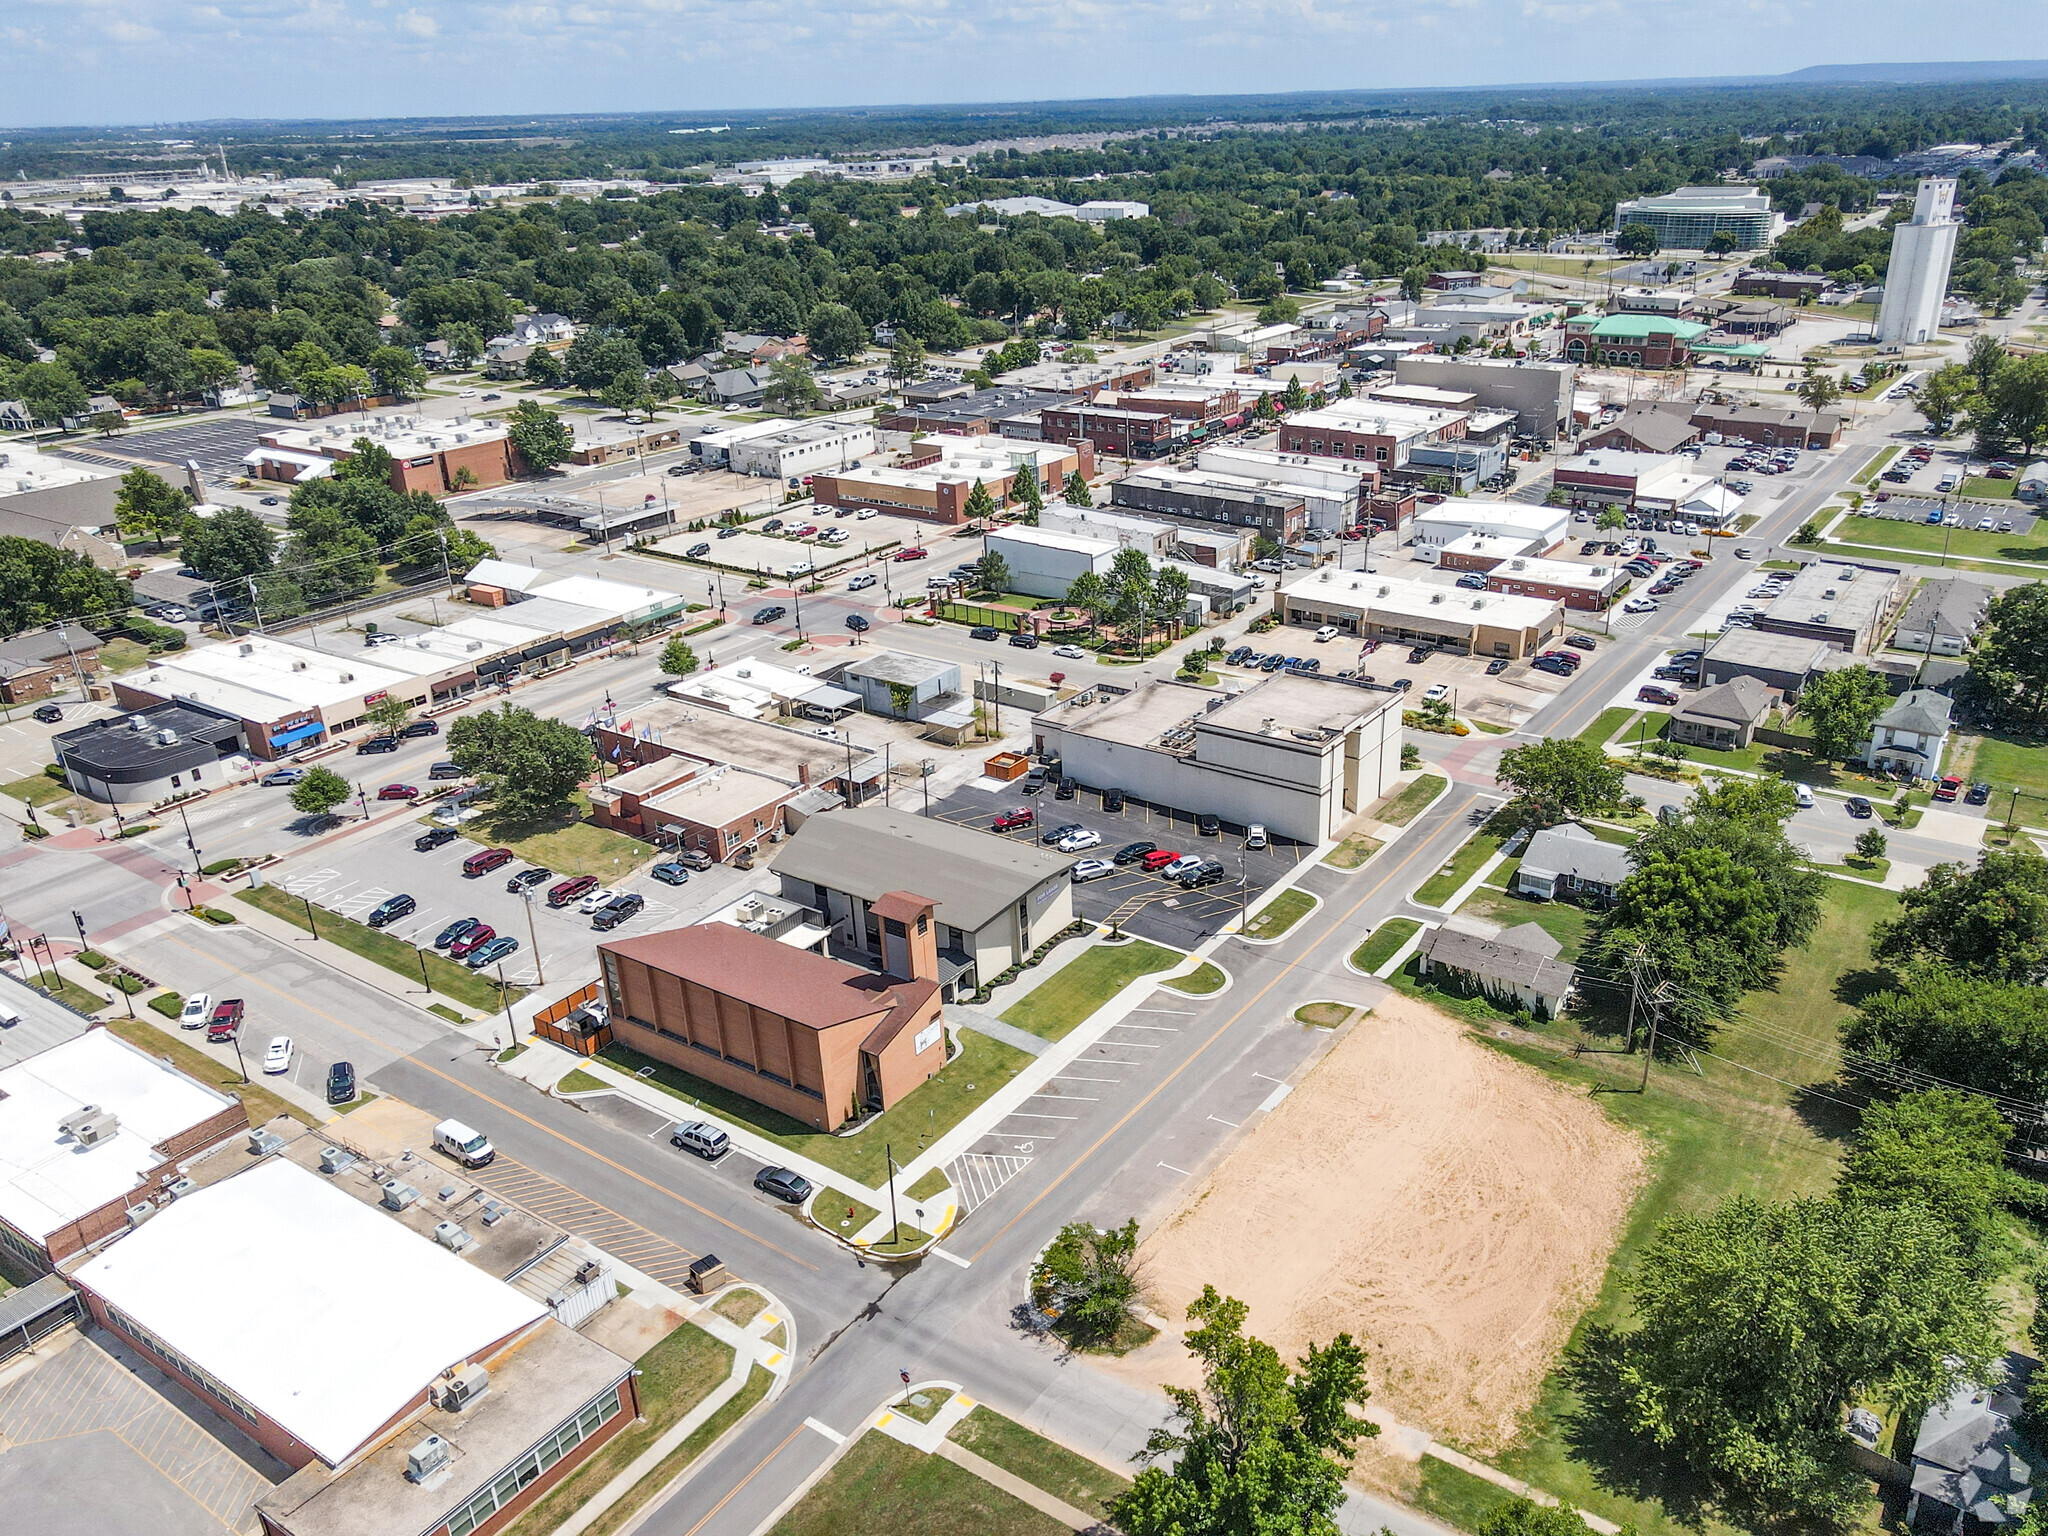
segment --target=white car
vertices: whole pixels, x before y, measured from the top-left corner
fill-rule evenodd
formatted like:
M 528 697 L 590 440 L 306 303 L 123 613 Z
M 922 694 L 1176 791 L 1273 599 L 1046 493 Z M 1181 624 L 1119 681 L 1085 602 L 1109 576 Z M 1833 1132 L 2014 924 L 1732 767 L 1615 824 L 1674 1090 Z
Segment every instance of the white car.
M 786 571 L 786 575 L 791 576 L 806 575 L 811 574 L 816 570 L 813 562 L 798 562 L 789 566 Z
M 191 1030 L 204 1027 L 209 1021 L 213 1006 L 211 995 L 204 992 L 199 992 L 190 995 L 185 999 L 179 1017 L 180 1028 Z
M 1078 646 L 1069 644 L 1058 647 L 1053 650 L 1052 655 L 1059 658 L 1071 660 L 1085 660 L 1088 654 L 1085 649 Z
M 1057 844 L 1059 851 L 1071 853 L 1099 846 L 1102 842 L 1102 836 L 1089 828 L 1071 833 Z
M 578 911 L 586 915 L 593 914 L 611 902 L 620 892 L 613 888 L 600 887 L 587 894 L 579 904 Z
M 863 573 L 853 577 L 848 586 L 848 591 L 858 591 L 865 590 L 877 584 L 878 578 L 874 573 Z
M 866 520 L 875 517 L 877 513 L 876 509 L 870 508 L 861 508 L 856 515 L 857 520 Z
M 1631 614 L 1651 613 L 1659 610 L 1661 604 L 1655 599 L 1644 597 L 1629 599 L 1623 606 L 1623 612 Z
M 1447 684 L 1438 683 L 1430 685 L 1425 691 L 1422 698 L 1426 701 L 1435 701 L 1447 698 L 1451 692 Z
M 292 1039 L 286 1035 L 272 1038 L 266 1051 L 262 1069 L 268 1075 L 281 1075 L 289 1072 L 292 1066 L 294 1050 Z
M 1335 626 L 1325 625 L 1318 628 L 1314 634 L 1315 641 L 1319 643 L 1325 643 L 1336 638 L 1339 632 Z
M 827 531 L 820 536 L 819 542 L 823 544 L 836 545 L 847 542 L 850 538 L 850 534 L 842 528 L 834 528 Z
M 1979 518 L 1976 528 L 1981 531 L 1996 531 L 1997 527 L 1996 519 L 1989 517 Z
M 1070 878 L 1073 883 L 1080 883 L 1108 876 L 1115 873 L 1116 867 L 1110 860 L 1094 858 L 1081 860 L 1072 868 Z

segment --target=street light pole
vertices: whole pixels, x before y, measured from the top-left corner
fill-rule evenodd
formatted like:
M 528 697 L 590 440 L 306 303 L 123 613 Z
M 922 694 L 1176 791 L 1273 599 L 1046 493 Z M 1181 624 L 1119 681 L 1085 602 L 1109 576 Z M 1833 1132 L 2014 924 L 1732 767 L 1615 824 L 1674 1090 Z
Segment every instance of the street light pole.
M 542 959 L 534 924 L 532 896 L 532 891 L 530 887 L 522 889 L 521 893 L 528 923 L 530 943 L 533 949 L 536 971 L 536 985 L 545 985 L 545 979 L 542 970 Z
M 178 807 L 185 832 L 187 845 L 194 859 L 193 872 L 196 878 L 202 874 L 199 851 L 196 845 L 185 806 L 181 803 Z

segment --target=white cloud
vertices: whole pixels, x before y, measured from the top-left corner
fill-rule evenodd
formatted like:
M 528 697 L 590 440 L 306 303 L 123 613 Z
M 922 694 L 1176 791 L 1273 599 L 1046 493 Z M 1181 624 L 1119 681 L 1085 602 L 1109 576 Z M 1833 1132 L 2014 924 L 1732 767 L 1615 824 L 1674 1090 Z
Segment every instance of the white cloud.
M 438 36 L 441 30 L 438 22 L 432 15 L 418 10 L 408 10 L 399 17 L 398 24 L 401 30 L 414 36 L 422 38 L 432 38 Z

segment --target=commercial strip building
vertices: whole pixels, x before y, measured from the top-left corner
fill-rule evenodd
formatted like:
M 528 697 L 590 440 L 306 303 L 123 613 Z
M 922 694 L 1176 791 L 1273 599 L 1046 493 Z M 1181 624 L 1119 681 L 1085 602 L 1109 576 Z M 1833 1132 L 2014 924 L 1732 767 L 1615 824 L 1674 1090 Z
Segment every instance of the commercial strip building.
M 1896 226 L 1876 331 L 1880 346 L 1894 348 L 1931 341 L 1938 337 L 1942 308 L 1961 227 L 1953 212 L 1957 181 L 1947 177 L 1929 177 L 1918 181 L 1912 218 Z
M 187 790 L 219 788 L 248 767 L 242 721 L 173 701 L 119 716 L 105 717 L 53 737 L 52 747 L 66 784 L 77 793 L 107 804 L 153 803 Z
M 1716 234 L 1732 234 L 1737 250 L 1759 250 L 1770 244 L 1775 218 L 1768 194 L 1755 187 L 1706 186 L 1680 188 L 1669 194 L 1618 202 L 1612 227 L 1617 234 L 1631 225 L 1647 225 L 1662 250 L 1704 250 Z
M 1658 517 L 1682 516 L 1688 520 L 1719 526 L 1734 515 L 1742 497 L 1718 485 L 1714 476 L 1694 473 L 1690 460 L 1666 454 L 1604 449 L 1578 455 L 1555 466 L 1553 481 L 1572 509 L 1614 507 Z
M 1075 402 L 1045 409 L 1039 419 L 1041 437 L 1046 441 L 1068 444 L 1090 441 L 1098 452 L 1129 458 L 1151 459 L 1169 452 L 1187 439 L 1187 424 L 1166 412 Z
M 876 909 L 913 882 L 930 903 L 935 929 L 939 990 L 948 999 L 975 991 L 1073 923 L 1070 857 L 973 828 L 873 804 L 807 821 L 778 853 L 774 865 L 782 896 L 815 911 L 831 932 L 835 952 L 863 956 L 872 964 L 882 963 L 886 913 Z
M 1439 557 L 1439 568 L 1482 573 L 1487 591 L 1552 601 L 1574 611 L 1603 612 L 1629 589 L 1631 578 L 1616 565 L 1579 563 L 1510 553 L 1507 542 L 1482 534 L 1469 534 L 1445 547 Z
M 1297 488 L 1200 471 L 1165 469 L 1142 471 L 1112 483 L 1110 488 L 1113 507 L 1169 521 L 1248 529 L 1282 544 L 1298 543 L 1308 526 L 1307 504 Z
M 1753 622 L 1759 631 L 1820 641 L 1835 649 L 1857 655 L 1868 655 L 1888 628 L 1908 585 L 1900 568 L 1827 560 L 1804 564 L 1781 594 Z
M 864 462 L 860 467 L 815 475 L 811 490 L 818 507 L 868 508 L 954 525 L 968 521 L 966 506 L 975 484 L 979 483 L 999 507 L 1011 499 L 1019 476 L 1033 476 L 1043 491 L 1056 491 L 1068 475 L 1078 470 L 1087 479 L 1096 472 L 1092 445 L 1084 441 L 1071 447 L 999 437 L 969 437 L 940 434 L 917 440 L 891 463 Z
M 686 705 L 697 705 L 751 720 L 774 720 L 788 715 L 827 723 L 858 707 L 858 698 L 808 671 L 796 671 L 756 658 L 747 658 L 724 668 L 703 670 L 665 685 L 663 692 Z
M 1562 629 L 1562 608 L 1558 602 L 1534 597 L 1475 592 L 1444 585 L 1327 568 L 1299 577 L 1276 593 L 1276 610 L 1284 622 L 1317 627 L 1329 624 L 1348 634 L 1410 644 L 1424 644 L 1464 654 L 1519 659 L 1532 655 Z
M 729 447 L 728 466 L 736 473 L 782 479 L 844 469 L 877 449 L 873 424 L 820 421 L 799 424 L 777 432 L 743 439 Z
M 164 1059 L 151 1056 L 100 1026 L 0 1069 L 0 1246 L 20 1265 L 38 1274 L 155 1216 L 180 1178 L 179 1162 L 248 1130 L 248 1116 L 240 1100 L 190 1078 Z
M 383 1532 L 456 1536 L 496 1533 L 638 1414 L 632 1365 L 552 1318 L 547 1306 L 287 1158 L 273 1157 L 181 1197 L 129 1236 L 78 1267 L 71 1276 L 96 1321 L 296 1472 L 257 1502 L 267 1536 L 353 1536 Z M 223 1275 L 264 1302 L 262 1326 L 220 1300 Z M 415 1201 L 421 1193 L 395 1178 L 395 1186 Z
M 1371 461 L 1385 473 L 1406 464 L 1411 449 L 1420 444 L 1454 441 L 1464 437 L 1469 413 L 1402 406 L 1383 402 L 1350 400 L 1290 416 L 1281 423 L 1277 440 L 1281 452 L 1329 456 Z
M 247 470 L 258 478 L 291 484 L 331 474 L 335 465 L 355 456 L 355 442 L 366 439 L 392 455 L 391 488 L 403 493 L 422 491 L 438 496 L 504 484 L 528 472 L 525 462 L 502 424 L 492 418 L 472 423 L 462 416 L 449 423 L 420 417 L 384 416 L 323 426 L 274 428 L 259 436 L 259 446 L 243 457 Z
M 956 663 L 894 651 L 869 651 L 839 668 L 833 680 L 859 697 L 866 712 L 881 717 L 935 722 L 954 729 L 973 723 L 973 701 L 962 689 L 962 668 Z
M 1040 413 L 1080 403 L 1080 395 L 1003 385 L 932 400 L 907 399 L 903 404 L 883 408 L 876 414 L 875 427 L 896 432 L 941 433 L 972 437 L 1001 436 L 1035 441 L 1041 436 Z
M 1397 384 L 1433 387 L 1471 394 L 1475 405 L 1488 410 L 1514 412 L 1518 432 L 1550 440 L 1569 427 L 1577 368 L 1568 362 L 1457 358 L 1417 352 L 1400 358 L 1394 363 Z
M 864 910 L 874 929 L 880 968 L 866 969 L 731 923 L 712 922 L 599 944 L 598 952 L 613 1030 L 637 1050 L 828 1133 L 862 1114 L 887 1110 L 940 1070 L 948 1056 L 941 1006 L 939 928 L 930 898 L 900 891 L 882 893 Z
M 1837 447 L 1849 423 L 1843 414 L 1748 406 L 1719 406 L 1680 400 L 1636 403 L 1628 408 L 1616 422 L 1583 440 L 1582 447 L 1588 451 L 1611 448 L 1666 455 L 1699 440 L 1742 441 L 1766 446 L 1816 450 Z
M 1327 455 L 1317 456 L 1221 445 L 1204 448 L 1196 459 L 1199 470 L 1275 483 L 1301 492 L 1313 527 L 1329 529 L 1354 526 L 1359 519 L 1362 507 L 1381 486 L 1381 470 L 1378 463 Z
M 1570 532 L 1570 515 L 1567 509 L 1517 502 L 1459 498 L 1444 501 L 1416 511 L 1412 519 L 1412 535 L 1416 549 L 1426 558 L 1467 535 L 1480 534 L 1515 545 L 1514 554 L 1526 556 L 1546 555 L 1563 543 Z
M 770 418 L 762 421 L 734 425 L 722 424 L 709 428 L 691 439 L 689 446 L 692 457 L 708 468 L 726 467 L 733 447 L 757 437 L 771 436 L 795 427 L 798 423 L 788 418 Z
M 1237 826 L 1263 825 L 1271 833 L 1314 846 L 1390 788 L 1399 775 L 1402 732 L 1399 694 L 1311 676 L 1275 675 L 1234 694 L 1178 681 L 1155 680 L 1113 697 L 1089 689 L 1033 717 L 1033 750 L 1058 756 L 1065 775 L 1097 788 L 1115 788 L 1150 804 L 1217 816 Z

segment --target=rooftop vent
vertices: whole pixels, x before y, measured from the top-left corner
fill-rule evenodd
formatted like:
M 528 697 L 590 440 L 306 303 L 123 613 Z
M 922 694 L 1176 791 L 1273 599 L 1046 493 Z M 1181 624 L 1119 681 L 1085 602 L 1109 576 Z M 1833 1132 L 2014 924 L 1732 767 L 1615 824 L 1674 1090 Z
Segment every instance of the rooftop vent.
M 129 716 L 126 723 L 131 730 L 142 731 L 148 728 L 149 722 L 146 715 L 138 713 Z
M 179 1177 L 164 1186 L 165 1193 L 172 1199 L 180 1198 L 196 1191 L 199 1187 L 196 1181 L 188 1177 Z
M 421 1192 L 399 1179 L 394 1178 L 385 1181 L 381 1186 L 381 1204 L 394 1211 L 402 1211 L 419 1200 Z
M 430 1435 L 409 1449 L 405 1477 L 411 1482 L 422 1483 L 449 1464 L 452 1458 L 452 1448 L 444 1438 L 438 1435 Z
M 239 655 L 248 656 L 253 654 L 255 647 L 253 643 L 245 641 L 238 644 L 237 650 Z
M 472 1362 L 451 1370 L 435 1382 L 430 1390 L 434 1403 L 444 1411 L 457 1413 L 489 1391 L 489 1373 L 482 1365 Z
M 344 1148 L 330 1146 L 323 1149 L 320 1155 L 320 1171 L 327 1174 L 339 1174 L 355 1164 L 358 1159 L 354 1153 Z
M 1443 603 L 1445 599 L 1444 594 L 1440 592 L 1432 593 L 1430 600 L 1432 604 L 1439 604 Z
M 170 746 L 178 744 L 179 740 L 178 734 L 174 729 L 165 728 L 156 732 L 155 739 L 158 745 Z
M 90 1147 L 111 1139 L 119 1129 L 119 1121 L 116 1113 L 90 1106 L 90 1112 L 73 1116 L 66 1128 L 80 1146 Z

